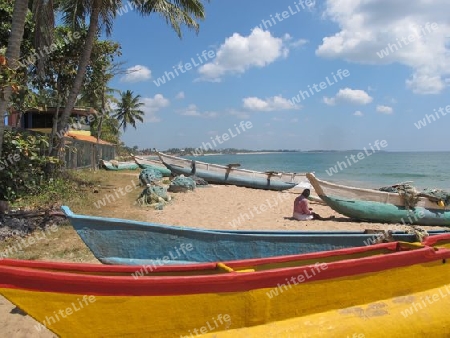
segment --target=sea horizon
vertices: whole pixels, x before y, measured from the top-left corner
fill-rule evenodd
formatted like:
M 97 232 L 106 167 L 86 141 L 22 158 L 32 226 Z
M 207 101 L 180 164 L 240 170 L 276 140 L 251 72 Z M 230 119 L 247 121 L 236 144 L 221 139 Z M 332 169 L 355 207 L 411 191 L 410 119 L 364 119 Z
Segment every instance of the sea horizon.
M 450 153 L 450 151 L 418 151 L 414 152 L 408 151 L 389 151 L 364 152 L 364 150 L 346 150 L 348 151 L 324 152 L 267 152 L 261 153 L 219 154 L 215 156 L 183 156 L 188 159 L 224 165 L 231 163 L 241 163 L 240 168 L 261 171 L 306 172 L 314 172 L 318 178 L 328 181 L 363 188 L 378 188 L 404 182 L 412 181 L 414 186 L 419 190 L 427 188 L 441 189 L 450 191 L 450 173 L 444 169 L 450 167 L 450 156 L 441 156 Z M 363 152 L 357 159 L 358 152 Z

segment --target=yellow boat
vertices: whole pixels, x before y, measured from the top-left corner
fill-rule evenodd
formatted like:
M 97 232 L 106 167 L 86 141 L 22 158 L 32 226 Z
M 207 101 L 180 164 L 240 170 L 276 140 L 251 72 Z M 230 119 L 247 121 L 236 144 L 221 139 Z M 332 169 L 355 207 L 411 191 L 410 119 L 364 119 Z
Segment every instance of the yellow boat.
M 207 337 L 409 337 L 450 337 L 450 251 L 448 247 L 450 235 L 438 235 L 429 238 L 422 244 L 401 243 L 397 242 L 325 252 L 218 263 L 172 266 L 112 266 L 88 264 L 26 261 L 7 259 L 0 261 L 0 294 L 37 320 L 36 329 L 41 330 L 44 326 L 62 337 L 196 337 L 201 335 Z

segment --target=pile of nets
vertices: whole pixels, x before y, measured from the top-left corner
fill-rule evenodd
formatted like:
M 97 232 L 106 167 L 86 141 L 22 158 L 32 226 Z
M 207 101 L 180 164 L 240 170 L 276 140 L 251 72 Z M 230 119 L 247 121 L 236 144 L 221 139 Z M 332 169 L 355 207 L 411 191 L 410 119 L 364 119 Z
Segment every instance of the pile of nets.
M 139 176 L 139 180 L 141 184 L 142 185 L 146 186 L 148 184 L 152 184 L 152 183 L 160 181 L 163 177 L 161 172 L 155 169 L 151 168 L 147 168 L 143 170 L 142 171 Z
M 391 186 L 379 188 L 380 191 L 389 192 L 394 192 L 399 194 L 403 200 L 405 208 L 414 208 L 418 201 L 420 197 L 426 197 L 432 202 L 436 203 L 438 206 L 443 207 L 450 205 L 450 193 L 443 190 L 437 189 L 424 189 L 421 193 L 413 186 L 408 182 L 404 182 L 406 183 L 401 183 Z
M 169 186 L 168 191 L 177 193 L 180 192 L 186 192 L 190 190 L 193 191 L 196 187 L 196 182 L 190 177 L 186 177 L 182 175 L 177 177 L 172 180 Z
M 424 189 L 423 191 L 418 194 L 418 196 L 423 197 L 427 197 L 430 201 L 434 202 L 440 206 L 443 207 L 450 205 L 450 193 L 440 189 Z
M 208 184 L 208 182 L 202 178 L 199 177 L 195 175 L 192 175 L 188 177 L 192 178 L 195 182 L 196 186 L 197 187 L 201 186 L 199 187 L 207 186 Z
M 163 187 L 156 184 L 148 184 L 146 188 L 141 193 L 137 200 L 138 204 L 152 207 L 158 210 L 162 210 L 167 203 L 171 200 L 171 196 L 167 193 L 167 189 Z

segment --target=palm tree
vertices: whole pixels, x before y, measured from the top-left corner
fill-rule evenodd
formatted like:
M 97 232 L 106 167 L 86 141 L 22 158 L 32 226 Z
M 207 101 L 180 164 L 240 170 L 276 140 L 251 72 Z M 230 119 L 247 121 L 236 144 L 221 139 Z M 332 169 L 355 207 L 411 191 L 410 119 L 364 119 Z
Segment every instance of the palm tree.
M 143 122 L 144 111 L 138 109 L 145 104 L 140 101 L 141 96 L 137 95 L 133 97 L 133 92 L 129 90 L 121 93 L 121 99 L 115 112 L 114 117 L 118 119 L 120 123 L 119 128 L 123 128 L 123 131 L 125 131 L 128 124 L 131 124 L 136 130 L 136 120 Z
M 25 26 L 25 22 L 28 9 L 28 0 L 16 0 L 14 4 L 11 31 L 8 41 L 8 46 L 5 54 L 10 69 L 17 69 L 17 61 L 20 57 L 20 47 L 22 42 Z M 4 121 L 4 115 L 7 109 L 12 91 L 12 87 L 8 86 L 3 89 L 3 95 L 0 95 L 0 155 L 1 157 L 3 143 L 4 129 L 5 126 Z
M 20 53 L 22 43 L 24 35 L 27 14 L 30 5 L 34 15 L 35 25 L 35 36 L 34 47 L 37 49 L 43 46 L 47 46 L 51 45 L 54 22 L 54 4 L 52 0 L 36 0 L 32 1 L 24 0 L 15 0 L 13 10 L 10 35 L 8 39 L 8 43 L 5 56 L 10 69 L 17 70 L 19 65 Z M 11 98 L 12 90 L 11 85 L 3 89 L 2 95 L 0 95 L 0 157 L 1 157 L 3 146 L 4 124 L 4 114 L 8 107 Z M 39 72 L 42 68 L 45 57 L 39 59 L 38 66 Z
M 87 65 L 88 66 L 94 42 L 96 37 L 99 32 L 100 27 L 104 27 L 108 36 L 111 32 L 114 18 L 118 9 L 122 7 L 122 0 L 111 1 L 99 0 L 64 0 L 62 6 L 63 18 L 67 23 L 71 22 L 75 27 L 89 17 L 89 26 L 82 54 L 79 63 L 76 76 L 57 128 L 59 133 L 66 127 L 72 110 L 76 102 L 82 86 Z M 199 25 L 196 19 L 204 19 L 205 15 L 202 0 L 131 0 L 130 2 L 137 11 L 144 16 L 154 13 L 160 14 L 175 31 L 181 39 L 181 25 L 185 25 L 189 28 L 194 28 L 198 33 Z

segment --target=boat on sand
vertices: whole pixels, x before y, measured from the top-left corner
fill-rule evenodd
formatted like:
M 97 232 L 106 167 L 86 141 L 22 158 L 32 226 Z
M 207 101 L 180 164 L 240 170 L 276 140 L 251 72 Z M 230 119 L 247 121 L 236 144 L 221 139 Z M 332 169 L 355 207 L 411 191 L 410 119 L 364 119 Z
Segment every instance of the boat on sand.
M 129 220 L 74 214 L 66 205 L 61 208 L 77 233 L 99 261 L 105 264 L 136 265 L 171 265 L 259 258 L 315 252 L 370 245 L 383 240 L 393 240 L 409 242 L 421 241 L 415 233 L 398 232 L 386 233 L 364 233 L 364 231 L 310 232 L 222 230 L 211 230 L 187 227 L 173 226 Z M 430 236 L 442 233 L 438 231 L 434 232 L 429 231 Z
M 389 192 L 376 190 L 351 187 L 346 186 L 324 181 L 317 178 L 311 173 L 307 173 L 307 177 L 317 193 L 322 200 L 335 211 L 353 219 L 372 222 L 387 223 L 397 223 L 448 227 L 450 224 L 450 206 L 445 204 L 439 200 L 417 194 L 414 198 L 414 205 L 410 205 L 405 201 L 405 197 L 396 192 Z
M 133 162 L 121 162 L 113 160 L 109 161 L 105 160 L 100 160 L 100 165 L 103 169 L 115 171 L 120 170 L 135 170 L 139 168 L 137 164 Z
M 160 266 L 153 268 L 125 266 L 109 266 L 94 264 L 27 261 L 7 259 L 0 261 L 0 294 L 39 322 L 36 326 L 37 330 L 46 327 L 61 337 L 112 337 L 135 336 L 156 338 L 175 337 L 190 337 L 201 334 L 207 337 L 299 337 L 307 333 L 309 337 L 356 337 L 398 337 L 402 338 L 426 335 L 435 338 L 449 337 L 450 331 L 450 287 L 448 279 L 450 272 L 450 250 L 439 246 L 449 241 L 449 235 L 442 235 L 430 246 L 405 244 L 396 242 L 310 254 L 218 263 L 207 263 L 190 266 Z
M 144 169 L 150 168 L 158 171 L 164 176 L 162 177 L 167 177 L 171 176 L 171 171 L 167 168 L 166 168 L 162 162 L 156 160 L 152 160 L 130 154 L 135 162 L 139 167 L 139 168 Z
M 203 179 L 209 183 L 216 184 L 226 184 L 246 187 L 250 188 L 280 191 L 290 189 L 301 183 L 308 183 L 306 178 L 305 173 L 290 173 L 271 171 L 263 172 L 244 169 L 240 169 L 240 163 L 235 163 L 224 165 L 212 164 L 204 162 L 182 158 L 157 152 L 158 156 L 165 166 L 175 174 L 180 175 L 182 174 L 186 176 L 195 175 Z

